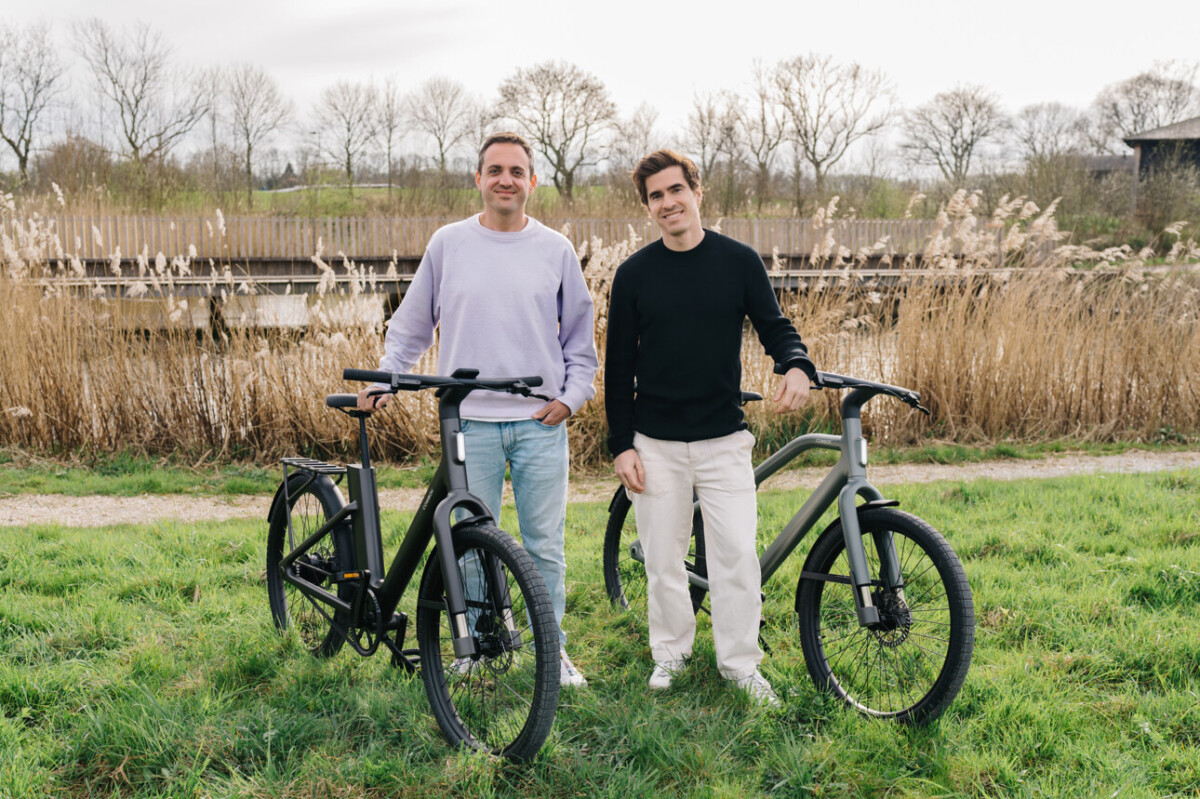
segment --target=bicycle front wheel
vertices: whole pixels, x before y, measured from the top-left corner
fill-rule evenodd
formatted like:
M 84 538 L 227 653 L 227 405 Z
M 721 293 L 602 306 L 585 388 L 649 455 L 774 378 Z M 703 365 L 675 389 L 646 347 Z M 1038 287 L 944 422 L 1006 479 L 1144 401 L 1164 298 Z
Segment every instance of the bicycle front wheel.
M 437 722 L 451 744 L 460 744 L 517 760 L 527 760 L 536 754 L 549 734 L 556 711 L 560 685 L 558 628 L 548 591 L 530 555 L 511 537 L 493 526 L 473 525 L 454 531 L 455 551 L 468 608 L 468 623 L 479 654 L 474 658 L 455 657 L 451 622 L 447 608 L 441 562 L 436 553 L 428 559 L 421 582 L 417 614 L 417 632 L 423 682 Z
M 861 512 L 858 518 L 872 582 L 871 595 L 882 619 L 871 627 L 860 626 L 851 587 L 842 524 L 836 521 L 818 539 L 807 559 L 795 595 L 801 643 L 810 675 L 819 689 L 827 690 L 866 715 L 913 723 L 928 722 L 940 715 L 961 689 L 972 655 L 974 636 L 973 599 L 959 559 L 942 536 L 921 519 L 890 507 Z M 892 591 L 880 581 L 880 550 L 891 537 L 904 585 Z

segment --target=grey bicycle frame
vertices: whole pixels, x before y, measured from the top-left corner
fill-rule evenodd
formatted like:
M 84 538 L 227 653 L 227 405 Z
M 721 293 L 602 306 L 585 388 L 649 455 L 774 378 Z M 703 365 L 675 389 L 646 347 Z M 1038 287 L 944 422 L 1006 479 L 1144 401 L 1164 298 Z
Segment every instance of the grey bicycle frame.
M 871 596 L 872 579 L 867 565 L 855 497 L 862 496 L 868 503 L 877 504 L 889 502 L 866 478 L 867 443 L 862 434 L 860 407 L 884 389 L 893 388 L 880 384 L 867 384 L 853 389 L 842 401 L 843 432 L 840 436 L 813 433 L 796 437 L 754 469 L 755 484 L 759 485 L 805 451 L 816 449 L 839 451 L 842 456 L 759 559 L 763 583 L 770 579 L 830 506 L 836 501 L 845 541 L 858 617 L 861 625 L 877 624 L 880 618 Z M 890 590 L 903 591 L 903 583 L 891 533 L 875 534 L 876 549 L 880 557 L 880 579 Z M 688 570 L 689 583 L 707 591 L 710 587 L 707 578 Z M 838 580 L 830 575 L 809 575 L 815 579 Z M 638 551 L 634 557 L 645 562 Z

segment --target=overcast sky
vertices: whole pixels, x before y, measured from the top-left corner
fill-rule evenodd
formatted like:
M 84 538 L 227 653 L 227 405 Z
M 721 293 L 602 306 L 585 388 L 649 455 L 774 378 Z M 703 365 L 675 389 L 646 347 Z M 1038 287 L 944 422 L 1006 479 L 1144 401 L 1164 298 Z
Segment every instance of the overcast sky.
M 682 129 L 694 92 L 740 87 L 749 77 L 755 57 L 767 64 L 811 50 L 885 71 L 902 104 L 910 108 L 959 83 L 979 83 L 994 91 L 1009 112 L 1036 102 L 1056 101 L 1086 107 L 1104 86 L 1149 68 L 1155 59 L 1199 59 L 1200 4 L 1194 0 L 1146 0 L 1136 3 L 1082 3 L 1059 0 L 1017 0 L 989 4 L 954 0 L 803 2 L 796 0 L 657 3 L 644 0 L 608 0 L 602 3 L 540 2 L 503 3 L 497 0 L 293 0 L 286 2 L 211 0 L 205 4 L 138 0 L 0 0 L 0 19 L 11 22 L 50 21 L 64 47 L 70 45 L 69 24 L 96 14 L 117 27 L 145 20 L 159 29 L 175 47 L 178 61 L 198 67 L 249 60 L 267 69 L 295 102 L 303 119 L 322 87 L 339 79 L 362 80 L 395 75 L 404 88 L 436 75 L 450 76 L 485 98 L 492 98 L 499 82 L 517 68 L 549 59 L 566 59 L 597 75 L 608 87 L 623 116 L 645 101 L 660 111 L 658 128 L 667 133 Z M 85 73 L 75 72 L 72 94 L 79 96 L 89 89 Z

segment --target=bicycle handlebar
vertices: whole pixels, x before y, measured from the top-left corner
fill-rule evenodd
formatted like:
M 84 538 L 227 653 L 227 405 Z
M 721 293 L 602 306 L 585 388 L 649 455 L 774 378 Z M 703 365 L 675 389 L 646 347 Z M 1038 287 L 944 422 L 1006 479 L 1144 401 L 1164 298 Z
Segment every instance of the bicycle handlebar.
M 873 393 L 883 393 L 894 397 L 929 416 L 930 410 L 920 404 L 921 395 L 917 392 L 904 388 L 853 377 L 818 371 L 813 386 L 818 389 L 828 388 L 833 389 L 865 389 Z
M 343 380 L 378 383 L 388 385 L 394 391 L 415 391 L 430 388 L 439 388 L 455 386 L 473 389 L 500 391 L 549 400 L 551 399 L 534 393 L 530 389 L 543 385 L 543 379 L 539 376 L 488 378 L 478 379 L 478 370 L 470 369 L 458 369 L 450 377 L 398 373 L 350 368 L 345 368 L 343 372 Z

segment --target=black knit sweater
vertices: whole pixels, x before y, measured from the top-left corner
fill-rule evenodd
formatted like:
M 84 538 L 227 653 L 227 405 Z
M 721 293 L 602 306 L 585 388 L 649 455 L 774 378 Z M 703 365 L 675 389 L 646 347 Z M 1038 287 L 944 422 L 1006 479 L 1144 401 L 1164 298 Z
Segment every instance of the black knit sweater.
M 605 402 L 610 434 L 608 445 L 614 456 L 632 447 L 634 431 L 656 439 L 691 442 L 727 435 L 746 427 L 740 405 L 741 347 L 744 321 L 748 316 L 764 348 L 776 363 L 775 372 L 779 375 L 796 366 L 812 377 L 817 372 L 797 331 L 780 310 L 762 260 L 752 248 L 707 229 L 699 245 L 683 253 L 669 249 L 659 240 L 642 248 L 619 267 L 612 283 L 608 322 L 605 374 Z

